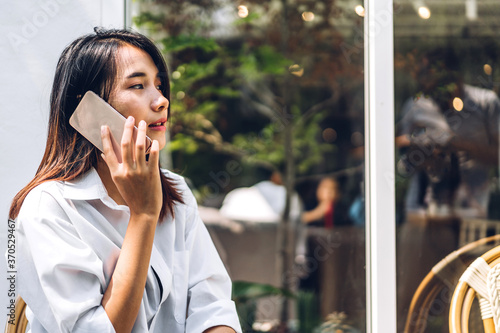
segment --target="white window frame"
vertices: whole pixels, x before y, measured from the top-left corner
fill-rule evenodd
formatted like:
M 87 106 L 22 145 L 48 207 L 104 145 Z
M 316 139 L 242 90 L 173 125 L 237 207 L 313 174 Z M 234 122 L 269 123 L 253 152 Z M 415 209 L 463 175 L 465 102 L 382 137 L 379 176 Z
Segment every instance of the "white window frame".
M 396 273 L 395 192 L 394 114 L 394 91 L 393 0 L 365 0 L 364 66 L 365 80 L 365 166 L 366 220 L 366 289 L 367 333 L 396 333 L 397 322 L 396 299 Z

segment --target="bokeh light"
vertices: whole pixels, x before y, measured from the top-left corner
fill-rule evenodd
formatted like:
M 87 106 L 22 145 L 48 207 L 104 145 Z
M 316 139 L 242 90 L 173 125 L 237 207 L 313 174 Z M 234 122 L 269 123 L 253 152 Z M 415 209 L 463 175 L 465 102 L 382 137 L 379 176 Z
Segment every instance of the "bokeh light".
M 238 16 L 242 18 L 243 18 L 247 17 L 249 13 L 248 8 L 247 6 L 241 5 L 239 6 L 238 7 Z
M 455 97 L 453 100 L 453 106 L 457 112 L 462 110 L 464 105 L 463 101 L 459 97 Z
M 303 12 L 302 15 L 302 19 L 305 21 L 313 21 L 315 17 L 314 13 L 312 12 Z
M 174 71 L 172 74 L 172 78 L 175 79 L 179 79 L 181 77 L 181 73 L 178 71 Z
M 491 65 L 487 64 L 486 63 L 483 67 L 483 69 L 486 75 L 492 75 L 492 69 Z
M 429 19 L 431 16 L 431 12 L 429 8 L 424 6 L 423 6 L 419 8 L 418 11 L 419 16 L 423 19 Z
M 365 10 L 363 6 L 362 5 L 358 5 L 355 7 L 355 11 L 358 16 L 363 17 L 365 16 Z
M 289 67 L 290 74 L 300 77 L 303 75 L 304 71 L 304 70 L 300 65 L 296 64 L 295 64 Z
M 325 128 L 322 133 L 322 137 L 325 142 L 331 143 L 337 140 L 337 133 L 334 129 L 330 128 Z

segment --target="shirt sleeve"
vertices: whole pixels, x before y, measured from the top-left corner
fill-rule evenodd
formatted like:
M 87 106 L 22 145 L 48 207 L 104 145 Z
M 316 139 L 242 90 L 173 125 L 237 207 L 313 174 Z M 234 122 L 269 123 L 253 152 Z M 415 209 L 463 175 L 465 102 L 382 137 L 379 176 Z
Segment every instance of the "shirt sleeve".
M 203 332 L 210 327 L 219 326 L 228 326 L 241 333 L 241 328 L 234 303 L 231 299 L 231 281 L 206 228 L 199 215 L 196 202 L 191 192 L 187 190 L 188 194 L 185 198 L 188 209 L 186 216 L 187 221 L 186 238 L 186 246 L 188 250 L 189 260 L 188 295 L 188 307 L 186 323 L 186 332 Z
M 37 322 L 31 329 L 42 326 L 47 332 L 115 332 L 113 327 L 101 303 L 105 281 L 103 270 L 103 264 L 96 254 L 79 236 L 60 204 L 53 196 L 48 193 L 35 189 L 27 197 L 16 221 L 18 246 L 17 252 L 18 266 L 18 287 L 20 296 L 25 300 Z

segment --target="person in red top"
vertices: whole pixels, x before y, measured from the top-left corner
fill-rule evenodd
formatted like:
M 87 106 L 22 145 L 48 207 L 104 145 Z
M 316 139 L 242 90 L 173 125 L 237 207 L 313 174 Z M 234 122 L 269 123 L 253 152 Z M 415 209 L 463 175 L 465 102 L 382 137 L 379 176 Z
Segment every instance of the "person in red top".
M 316 189 L 316 196 L 317 204 L 313 209 L 303 212 L 300 218 L 304 227 L 298 240 L 296 256 L 297 271 L 300 278 L 298 285 L 299 290 L 312 293 L 314 297 L 313 303 L 317 306 L 320 314 L 323 318 L 334 312 L 349 312 L 350 310 L 347 300 L 349 296 L 346 288 L 347 284 L 347 275 L 355 271 L 356 254 L 354 242 L 355 234 L 351 227 L 352 223 L 348 215 L 348 210 L 341 194 L 341 185 L 337 179 L 330 177 L 325 177 L 319 183 Z M 355 288 L 352 284 L 347 288 Z
M 320 181 L 316 191 L 316 196 L 319 204 L 312 210 L 302 213 L 302 222 L 308 225 L 315 226 L 323 226 L 330 229 L 334 226 L 335 219 L 334 217 L 339 215 L 335 213 L 335 208 L 341 197 L 338 182 L 333 178 L 327 177 Z M 341 224 L 345 224 L 341 221 L 337 221 Z

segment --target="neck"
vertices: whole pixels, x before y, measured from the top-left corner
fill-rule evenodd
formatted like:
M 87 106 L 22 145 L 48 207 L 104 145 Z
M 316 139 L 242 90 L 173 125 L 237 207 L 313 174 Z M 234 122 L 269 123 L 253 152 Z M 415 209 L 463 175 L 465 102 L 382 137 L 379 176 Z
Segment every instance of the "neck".
M 107 165 L 101 157 L 99 156 L 97 166 L 97 172 L 107 191 L 109 196 L 119 205 L 126 205 L 124 200 L 114 182 L 112 179 L 109 169 Z

